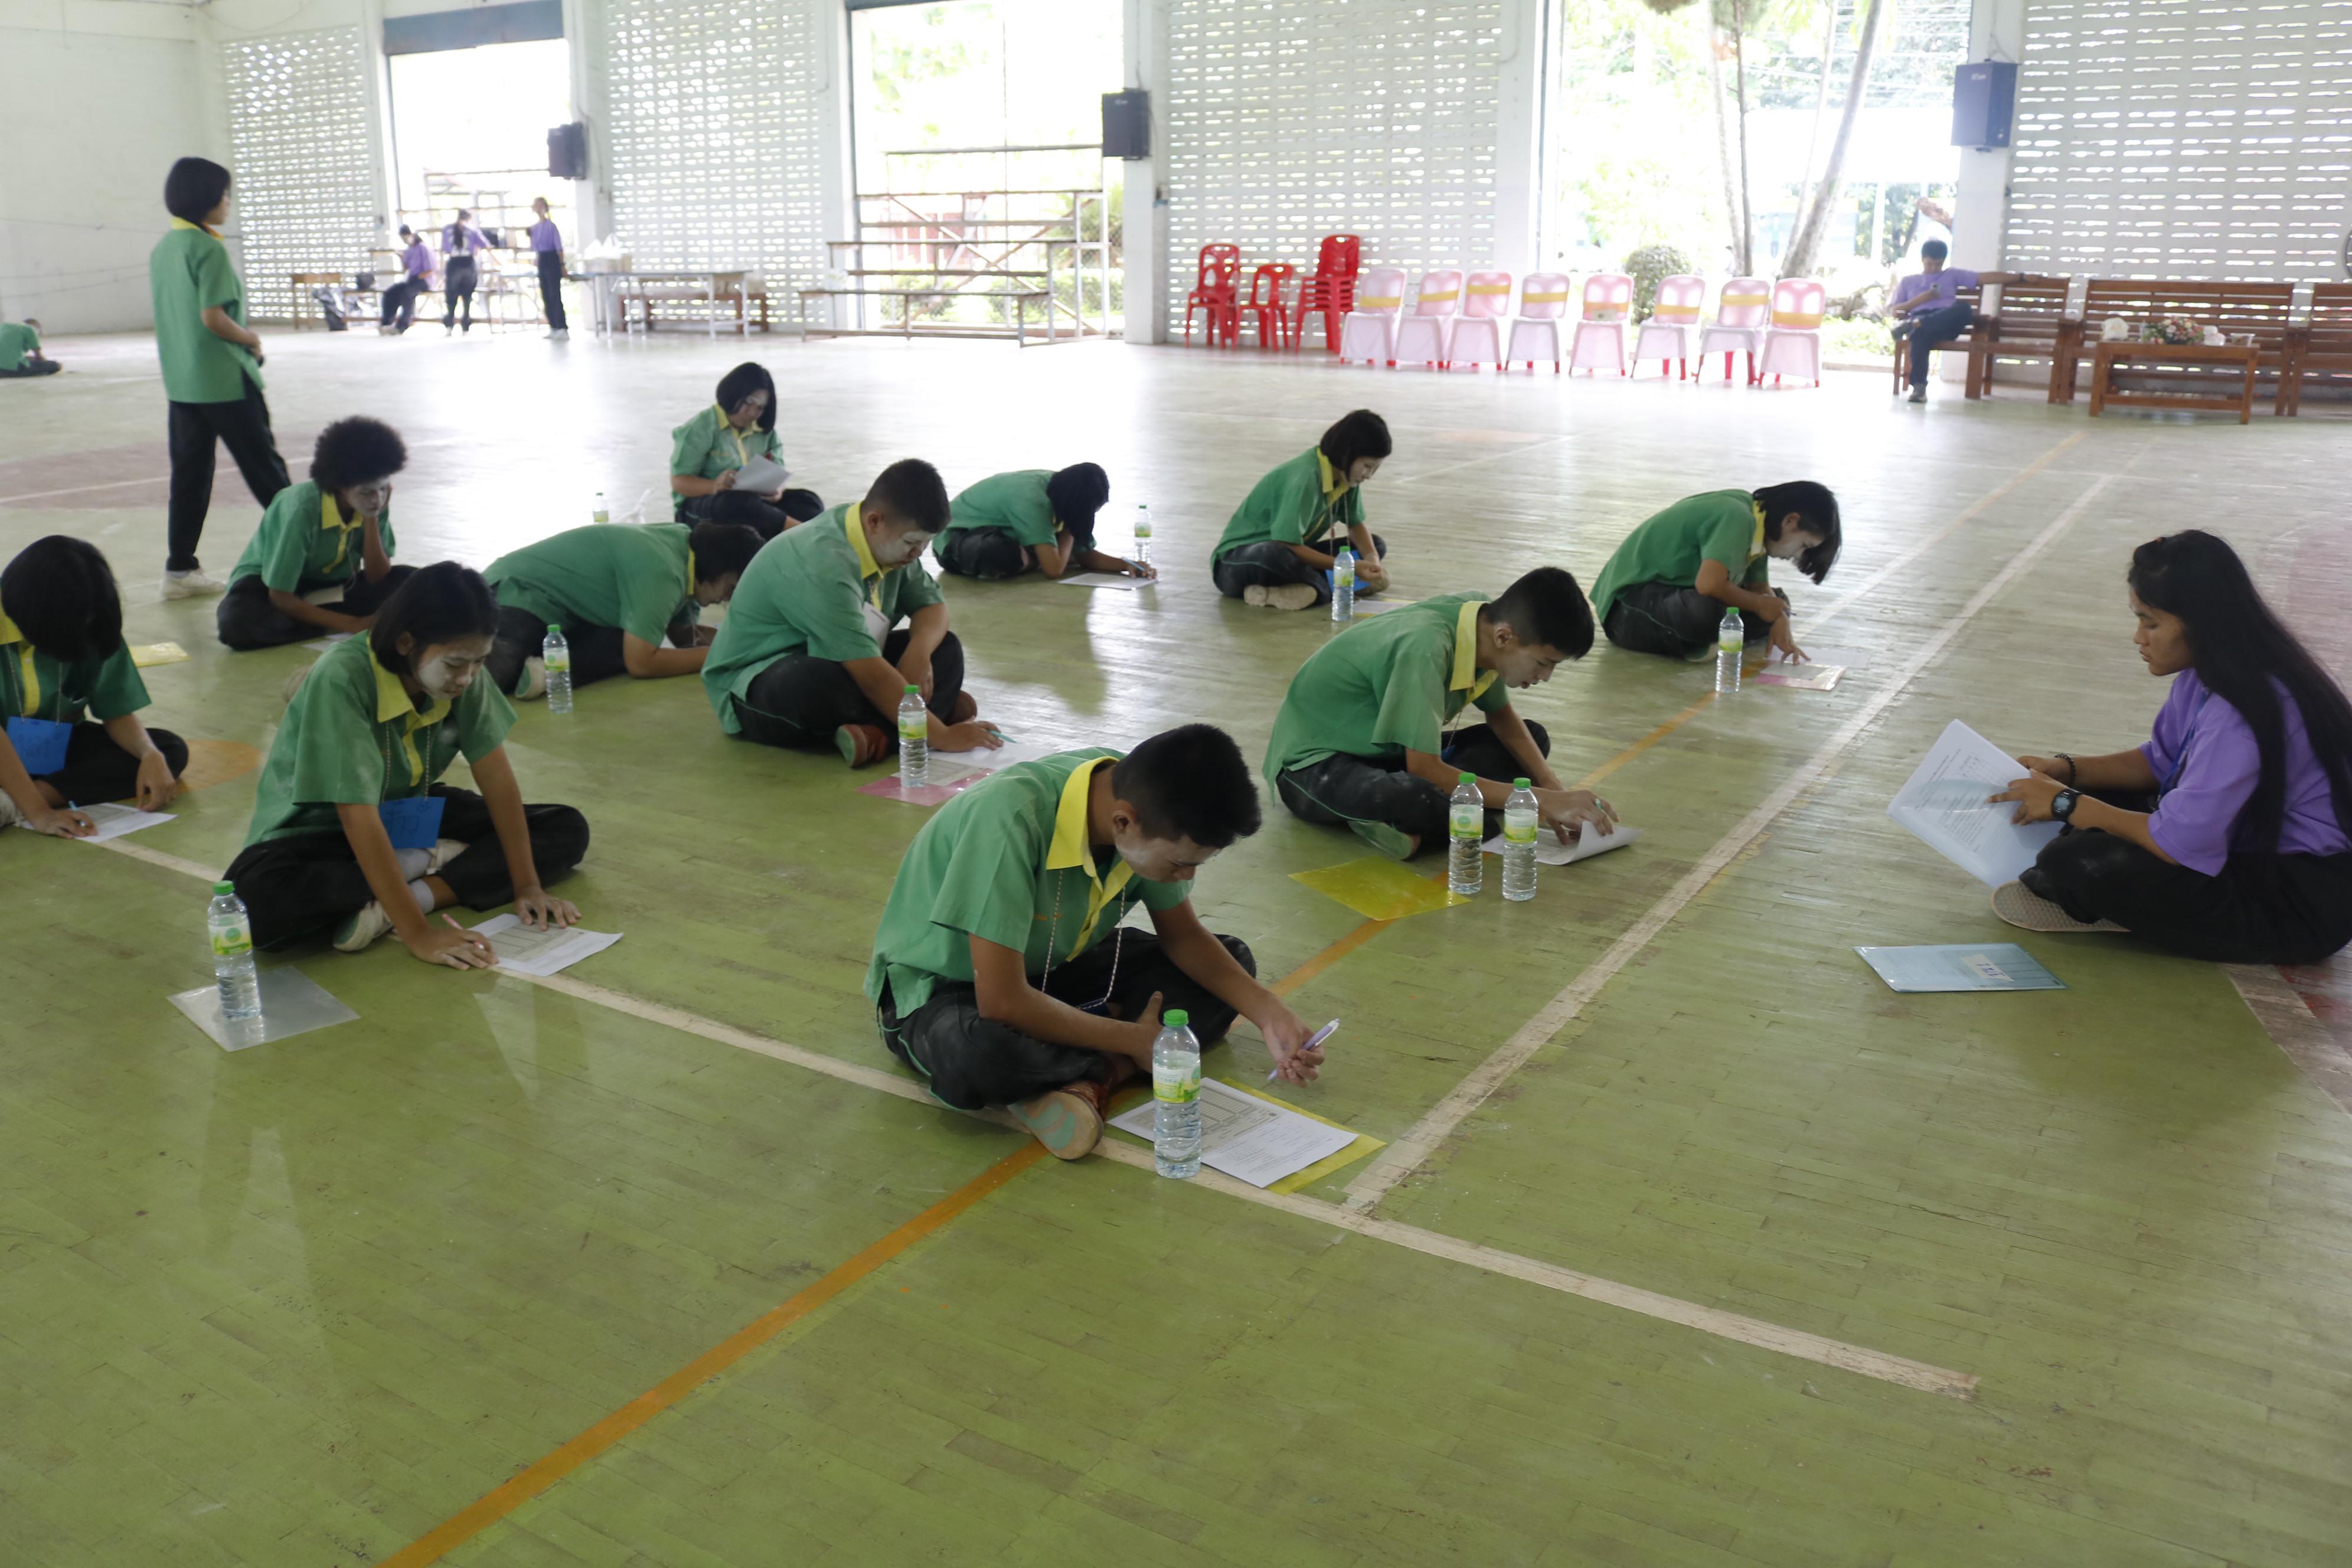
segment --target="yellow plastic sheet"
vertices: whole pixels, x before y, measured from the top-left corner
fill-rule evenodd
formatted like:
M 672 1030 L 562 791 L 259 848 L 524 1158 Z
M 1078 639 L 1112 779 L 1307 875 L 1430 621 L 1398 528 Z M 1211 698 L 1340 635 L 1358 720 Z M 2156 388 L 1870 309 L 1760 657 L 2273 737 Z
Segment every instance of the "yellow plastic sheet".
M 143 668 L 186 660 L 191 657 L 180 644 L 167 641 L 151 645 L 134 645 L 130 649 L 135 668 Z
M 1369 857 L 1334 867 L 1292 874 L 1292 879 L 1335 900 L 1368 920 L 1388 921 L 1443 909 L 1468 900 L 1449 893 L 1444 876 L 1429 877 L 1385 858 Z

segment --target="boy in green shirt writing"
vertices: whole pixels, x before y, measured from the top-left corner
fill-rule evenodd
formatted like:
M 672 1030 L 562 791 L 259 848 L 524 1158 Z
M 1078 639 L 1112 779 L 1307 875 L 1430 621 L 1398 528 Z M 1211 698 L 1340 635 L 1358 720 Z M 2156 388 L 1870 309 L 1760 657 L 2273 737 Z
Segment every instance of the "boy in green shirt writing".
M 1204 1047 L 1223 1037 L 1237 1016 L 1248 1016 L 1265 1037 L 1278 1073 L 1294 1084 L 1313 1080 L 1323 1059 L 1297 1015 L 1255 979 L 1253 956 L 1239 939 L 1212 934 L 1193 912 L 1186 888 L 1202 864 L 1261 825 L 1256 790 L 1234 742 L 1213 726 L 1192 723 L 1150 738 L 1128 754 L 1090 747 L 1003 769 L 939 809 L 904 856 L 878 926 L 865 988 L 888 1049 L 927 1079 L 936 1099 L 961 1110 L 1004 1105 L 1059 1159 L 1080 1159 L 1098 1142 L 1111 1089 L 1132 1075 L 1148 1073 L 1163 1009 L 1182 1009 Z M 1120 921 L 1138 903 L 1150 911 L 1152 933 L 1124 929 Z
M 549 626 L 561 626 L 569 647 L 573 688 L 625 673 L 636 679 L 656 679 L 698 673 L 706 662 L 711 634 L 695 624 L 701 607 L 726 603 L 764 540 L 749 524 L 592 524 L 565 531 L 499 558 L 484 572 L 500 604 L 498 635 L 486 671 L 501 690 L 523 700 L 546 695 L 543 646 Z
M 1691 658 L 1714 651 L 1727 607 L 1741 613 L 1746 642 L 1768 641 L 1787 658 L 1802 658 L 1790 629 L 1787 597 L 1769 584 L 1769 561 L 1789 560 L 1817 584 L 1823 580 L 1842 548 L 1842 530 L 1837 499 L 1826 487 L 1812 481 L 1794 481 L 1754 490 L 1719 490 L 1688 497 L 1642 522 L 1615 550 L 1595 585 L 1592 605 L 1610 641 L 1628 650 Z
M 1327 429 L 1316 447 L 1276 468 L 1260 479 L 1233 515 L 1212 555 L 1213 580 L 1221 594 L 1255 606 L 1295 611 L 1329 603 L 1335 552 L 1345 544 L 1356 554 L 1358 589 L 1376 593 L 1389 586 L 1385 565 L 1388 542 L 1368 530 L 1361 491 L 1391 452 L 1391 437 L 1383 418 L 1369 410 L 1356 410 Z
M 983 580 L 1008 580 L 1035 570 L 1052 579 L 1079 569 L 1149 579 L 1157 576 L 1152 569 L 1096 549 L 1095 519 L 1109 495 L 1107 473 L 1096 463 L 1080 463 L 1057 471 L 1033 469 L 997 474 L 978 482 L 955 497 L 949 524 L 935 550 L 943 571 Z

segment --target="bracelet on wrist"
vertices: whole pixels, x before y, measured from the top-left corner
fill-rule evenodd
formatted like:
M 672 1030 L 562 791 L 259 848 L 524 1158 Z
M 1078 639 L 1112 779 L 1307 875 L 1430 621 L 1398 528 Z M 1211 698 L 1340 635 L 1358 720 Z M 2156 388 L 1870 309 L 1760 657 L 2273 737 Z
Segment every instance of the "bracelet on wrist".
M 2068 767 L 2068 784 L 2071 788 L 2079 783 L 2079 765 L 2075 757 L 2072 753 L 2060 752 L 2056 754 L 2066 763 Z

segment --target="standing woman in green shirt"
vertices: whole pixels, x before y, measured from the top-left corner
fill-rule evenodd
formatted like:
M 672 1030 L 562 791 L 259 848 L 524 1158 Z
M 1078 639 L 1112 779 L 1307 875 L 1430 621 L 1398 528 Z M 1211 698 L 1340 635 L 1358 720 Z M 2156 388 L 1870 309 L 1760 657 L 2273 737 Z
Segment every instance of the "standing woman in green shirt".
M 415 568 L 390 563 L 395 543 L 390 511 L 393 476 L 405 467 L 405 444 L 391 426 L 369 416 L 352 416 L 331 423 L 318 437 L 308 479 L 287 489 L 270 502 L 252 540 L 231 570 L 228 591 L 216 605 L 216 629 L 222 644 L 237 651 L 276 647 L 334 633 L 355 633 L 369 630 L 373 615 Z M 332 591 L 339 595 L 332 603 L 313 603 L 310 595 Z
M 825 509 L 814 491 L 785 488 L 780 481 L 762 495 L 736 488 L 737 473 L 755 458 L 765 458 L 782 468 L 783 458 L 776 433 L 777 396 L 771 373 L 755 362 L 737 365 L 717 385 L 713 404 L 675 429 L 670 486 L 676 500 L 676 521 L 689 523 L 708 521 L 749 524 L 769 539 L 798 522 L 809 521 Z
M 171 468 L 163 597 L 172 599 L 218 595 L 226 584 L 204 574 L 197 551 L 211 498 L 217 443 L 226 443 L 257 503 L 266 508 L 291 481 L 276 447 L 262 388 L 260 339 L 244 325 L 244 289 L 218 234 L 229 205 L 230 171 L 206 159 L 178 159 L 167 176 L 164 198 L 173 224 L 150 256 L 151 289 L 162 374 L 169 405 L 168 434 Z
M 1357 409 L 1327 429 L 1317 447 L 1278 467 L 1260 480 L 1233 516 L 1212 555 L 1213 578 L 1220 593 L 1256 606 L 1297 611 L 1329 602 L 1335 552 L 1346 538 L 1357 555 L 1356 580 L 1360 592 L 1386 589 L 1385 541 L 1366 526 L 1360 488 L 1373 477 L 1392 448 L 1389 429 L 1380 415 Z
M 455 905 L 485 911 L 509 902 L 532 930 L 575 923 L 579 911 L 542 885 L 569 872 L 585 854 L 590 831 L 580 811 L 565 805 L 526 805 L 502 744 L 516 715 L 483 672 L 498 622 L 498 602 L 478 572 L 447 561 L 419 569 L 383 606 L 369 633 L 337 645 L 317 662 L 283 715 L 259 782 L 247 844 L 225 874 L 250 910 L 255 943 L 265 948 L 330 931 L 337 951 L 359 952 L 390 931 L 419 960 L 467 970 L 496 963 L 490 945 L 446 915 L 438 927 L 426 917 Z M 479 794 L 437 782 L 462 751 Z

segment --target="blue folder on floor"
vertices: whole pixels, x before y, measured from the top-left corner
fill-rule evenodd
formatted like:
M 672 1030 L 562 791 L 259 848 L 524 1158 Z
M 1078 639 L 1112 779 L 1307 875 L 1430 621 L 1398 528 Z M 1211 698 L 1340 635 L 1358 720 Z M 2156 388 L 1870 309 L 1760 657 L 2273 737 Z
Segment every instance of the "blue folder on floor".
M 1862 946 L 1854 949 L 1891 989 L 1899 993 L 2048 990 L 2068 988 L 2022 948 L 2013 943 L 1906 946 Z

